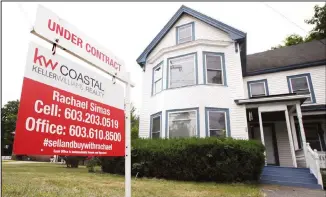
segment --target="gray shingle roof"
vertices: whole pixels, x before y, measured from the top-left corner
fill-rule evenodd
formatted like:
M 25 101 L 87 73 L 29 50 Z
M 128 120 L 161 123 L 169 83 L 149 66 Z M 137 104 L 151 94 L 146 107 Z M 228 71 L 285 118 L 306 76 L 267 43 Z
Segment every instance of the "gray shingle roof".
M 309 42 L 300 44 L 286 47 L 267 51 L 253 54 L 247 55 L 247 59 L 246 70 L 247 74 L 253 73 L 266 70 L 274 70 L 288 68 L 292 68 L 297 67 L 301 65 L 306 65 L 319 62 L 321 66 L 325 62 L 326 64 L 326 45 L 322 43 L 326 43 L 326 38 L 320 41 L 316 40 Z

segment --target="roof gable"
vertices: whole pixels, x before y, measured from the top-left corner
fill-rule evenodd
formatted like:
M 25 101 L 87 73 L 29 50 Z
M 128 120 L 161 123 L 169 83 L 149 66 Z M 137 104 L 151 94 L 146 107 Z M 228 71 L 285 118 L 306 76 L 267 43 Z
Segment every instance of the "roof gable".
M 187 14 L 204 22 L 212 26 L 229 34 L 230 37 L 234 40 L 238 40 L 245 39 L 247 35 L 243 32 L 223 23 L 219 21 L 194 10 L 183 5 L 180 8 L 168 22 L 158 34 L 151 42 L 137 59 L 137 63 L 142 67 L 143 67 L 145 63 L 147 58 L 151 52 L 165 36 L 173 26 L 180 18 L 183 14 Z

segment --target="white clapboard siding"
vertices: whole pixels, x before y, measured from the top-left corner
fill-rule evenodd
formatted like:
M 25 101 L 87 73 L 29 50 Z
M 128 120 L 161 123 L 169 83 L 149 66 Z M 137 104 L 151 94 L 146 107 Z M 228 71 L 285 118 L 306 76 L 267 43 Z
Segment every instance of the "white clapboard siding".
M 286 123 L 284 122 L 275 122 L 275 129 L 277 141 L 278 151 L 279 156 L 280 166 L 285 167 L 293 167 L 292 157 L 291 153 L 289 140 L 287 130 Z
M 316 104 L 326 104 L 326 98 L 325 100 L 326 90 L 325 86 L 326 82 L 326 65 L 322 66 L 319 66 L 307 68 L 285 71 L 273 73 L 259 75 L 247 77 L 244 77 L 244 85 L 245 93 L 244 97 L 248 99 L 248 94 L 247 81 L 250 81 L 263 79 L 267 79 L 269 92 L 270 95 L 279 94 L 289 93 L 288 85 L 287 80 L 287 76 L 302 74 L 306 73 L 310 73 L 316 99 Z
M 200 39 L 222 41 L 227 44 L 223 46 L 219 45 L 214 46 L 203 44 L 166 52 L 163 55 L 157 56 L 163 48 L 172 47 L 176 45 L 176 28 L 172 28 L 168 34 L 162 40 L 149 56 L 149 59 L 155 57 L 150 64 L 149 62 L 145 65 L 146 69 L 143 75 L 143 91 L 142 106 L 140 112 L 140 124 L 139 137 L 149 137 L 150 123 L 150 116 L 158 112 L 162 111 L 162 137 L 165 137 L 166 116 L 165 114 L 166 110 L 189 108 L 199 108 L 200 128 L 200 137 L 206 137 L 205 124 L 205 107 L 228 108 L 230 112 L 230 118 L 231 136 L 237 138 L 248 139 L 246 115 L 246 111 L 245 107 L 236 105 L 234 101 L 236 99 L 242 98 L 244 94 L 242 74 L 240 58 L 240 53 L 235 52 L 234 44 L 227 34 L 200 21 L 189 16 L 185 15 L 176 23 L 176 26 L 191 22 L 195 22 L 195 31 L 196 39 Z M 167 71 L 167 59 L 171 57 L 187 54 L 197 52 L 198 80 L 198 85 L 173 89 L 166 89 Z M 211 85 L 204 85 L 204 78 L 203 59 L 202 55 L 203 51 L 217 52 L 224 53 L 226 68 L 227 86 Z M 154 96 L 151 96 L 152 76 L 152 68 L 162 61 L 164 61 L 163 72 L 163 91 Z

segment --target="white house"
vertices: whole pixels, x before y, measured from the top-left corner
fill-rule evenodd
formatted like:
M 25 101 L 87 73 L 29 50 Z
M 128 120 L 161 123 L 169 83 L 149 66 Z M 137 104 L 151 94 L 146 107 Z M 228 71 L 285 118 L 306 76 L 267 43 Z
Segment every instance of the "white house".
M 326 136 L 326 102 L 325 98 L 326 54 L 326 40 L 311 42 L 250 55 L 246 54 L 246 33 L 232 27 L 187 7 L 182 6 L 158 34 L 139 57 L 136 62 L 143 68 L 143 97 L 140 115 L 139 137 L 148 138 L 195 137 L 224 136 L 241 139 L 254 139 L 259 140 L 266 146 L 266 166 L 261 178 L 262 182 L 318 188 L 322 185 L 319 168 L 325 166 Z M 302 173 L 307 173 L 307 177 L 302 178 Z M 284 178 L 285 174 L 293 179 Z

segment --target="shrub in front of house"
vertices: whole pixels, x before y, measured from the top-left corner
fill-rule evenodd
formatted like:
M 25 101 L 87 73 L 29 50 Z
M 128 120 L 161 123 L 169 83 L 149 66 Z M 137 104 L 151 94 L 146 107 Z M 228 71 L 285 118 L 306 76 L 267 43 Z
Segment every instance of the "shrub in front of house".
M 132 175 L 140 177 L 151 177 L 175 180 L 194 181 L 234 182 L 255 181 L 259 179 L 264 163 L 264 146 L 257 141 L 239 140 L 228 138 L 221 139 L 215 138 L 185 138 L 181 139 L 142 139 L 132 140 Z M 102 172 L 117 174 L 124 174 L 124 157 L 100 157 Z

